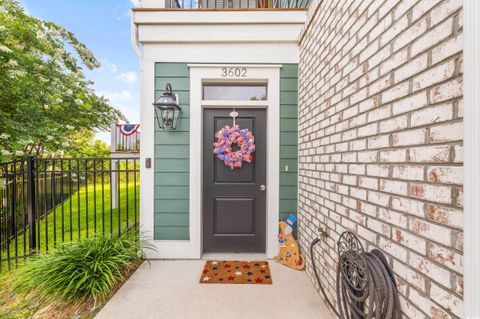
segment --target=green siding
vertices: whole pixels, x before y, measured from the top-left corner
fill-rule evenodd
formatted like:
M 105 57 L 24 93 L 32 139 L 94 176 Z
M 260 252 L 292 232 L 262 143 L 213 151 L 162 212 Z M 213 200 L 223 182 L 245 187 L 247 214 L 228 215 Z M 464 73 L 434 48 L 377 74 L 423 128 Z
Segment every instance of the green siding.
M 189 187 L 187 186 L 170 186 L 172 185 L 166 186 L 162 186 L 158 185 L 160 186 L 155 186 L 155 199 L 179 199 L 188 200 L 189 198 Z
M 189 230 L 188 226 L 180 226 L 166 225 L 158 226 L 156 223 L 154 229 L 155 239 L 160 240 L 158 239 L 165 240 L 184 240 L 189 238 Z M 188 224 L 188 219 L 187 222 Z
M 155 93 L 156 99 L 163 94 L 166 83 L 170 83 L 176 94 L 178 94 L 182 113 L 176 132 L 166 132 L 159 129 L 156 124 L 155 139 L 155 187 L 154 238 L 158 240 L 189 240 L 189 143 L 190 111 L 189 107 L 190 89 L 189 70 L 186 63 L 156 63 L 155 70 Z
M 297 188 L 298 182 L 297 178 L 298 170 L 298 79 L 298 64 L 287 64 L 282 66 L 280 77 L 280 172 L 280 218 L 284 219 L 290 214 L 296 214 L 297 210 Z M 288 171 L 284 170 L 286 165 L 288 165 Z
M 177 130 L 173 132 L 165 132 L 156 128 L 155 137 L 155 197 L 154 236 L 155 240 L 189 240 L 189 152 L 190 102 L 189 71 L 186 63 L 156 63 L 155 70 L 155 94 L 157 98 L 163 93 L 166 83 L 171 83 L 174 90 L 179 97 L 182 114 Z M 291 213 L 296 214 L 297 207 L 298 137 L 298 66 L 294 64 L 287 64 L 282 67 L 280 77 L 280 196 L 280 218 L 284 219 Z M 289 171 L 284 171 L 287 164 Z

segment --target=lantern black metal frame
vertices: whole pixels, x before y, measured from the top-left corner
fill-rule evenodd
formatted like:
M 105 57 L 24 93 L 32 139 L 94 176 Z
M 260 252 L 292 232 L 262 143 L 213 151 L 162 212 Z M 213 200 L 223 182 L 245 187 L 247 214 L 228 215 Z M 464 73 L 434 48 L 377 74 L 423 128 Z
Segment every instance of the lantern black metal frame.
M 161 129 L 166 130 L 176 130 L 180 116 L 182 110 L 178 104 L 177 99 L 175 95 L 172 90 L 170 83 L 167 83 L 165 91 L 161 97 L 156 100 L 153 104 L 155 111 L 155 116 L 158 124 Z

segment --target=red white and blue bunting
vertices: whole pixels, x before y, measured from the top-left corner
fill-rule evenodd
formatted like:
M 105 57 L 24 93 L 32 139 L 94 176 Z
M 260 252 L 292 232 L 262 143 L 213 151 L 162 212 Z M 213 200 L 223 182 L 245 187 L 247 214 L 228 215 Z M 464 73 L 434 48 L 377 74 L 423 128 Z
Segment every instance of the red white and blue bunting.
M 133 135 L 135 133 L 139 130 L 140 126 L 140 124 L 117 124 L 122 135 L 127 136 Z

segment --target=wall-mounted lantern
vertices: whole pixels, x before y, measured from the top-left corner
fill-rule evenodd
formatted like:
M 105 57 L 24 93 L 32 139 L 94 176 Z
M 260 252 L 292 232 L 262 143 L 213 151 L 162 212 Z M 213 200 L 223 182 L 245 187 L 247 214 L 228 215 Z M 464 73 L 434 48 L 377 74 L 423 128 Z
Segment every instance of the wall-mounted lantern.
M 159 127 L 164 130 L 175 130 L 181 113 L 181 109 L 178 104 L 176 96 L 173 94 L 172 89 L 170 83 L 167 83 L 166 90 L 161 97 L 156 100 L 153 104 L 155 110 L 155 114 Z

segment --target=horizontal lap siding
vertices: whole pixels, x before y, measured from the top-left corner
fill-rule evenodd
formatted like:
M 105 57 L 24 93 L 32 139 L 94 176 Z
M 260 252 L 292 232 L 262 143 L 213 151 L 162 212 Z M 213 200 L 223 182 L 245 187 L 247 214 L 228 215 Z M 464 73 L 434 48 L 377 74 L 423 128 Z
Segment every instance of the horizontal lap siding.
M 179 97 L 180 106 L 182 110 L 180 121 L 176 130 L 172 132 L 166 132 L 159 129 L 155 122 L 155 185 L 154 236 L 155 240 L 189 240 L 189 141 L 190 113 L 189 104 L 190 86 L 189 71 L 186 63 L 157 63 L 155 71 L 155 94 L 156 98 L 160 97 L 165 90 L 165 84 L 170 83 L 174 91 Z
M 182 114 L 178 128 L 173 132 L 163 132 L 156 125 L 155 138 L 155 214 L 154 218 L 155 230 L 154 236 L 156 240 L 189 240 L 189 128 L 190 124 L 189 93 L 189 71 L 186 64 L 178 63 L 157 63 L 155 73 L 155 94 L 156 98 L 162 95 L 166 84 L 170 83 L 174 91 L 179 97 Z M 298 67 L 295 63 L 282 66 L 280 84 L 280 204 L 280 218 L 284 219 L 290 214 L 296 214 L 297 206 L 297 189 L 298 125 L 297 114 L 298 110 L 297 99 L 297 79 Z M 287 164 L 289 171 L 284 171 Z
M 290 214 L 296 214 L 297 208 L 297 177 L 298 167 L 297 163 L 298 153 L 298 86 L 298 65 L 294 64 L 287 64 L 282 67 L 280 75 L 280 204 L 280 218 L 284 219 Z M 288 166 L 288 171 L 285 170 L 286 166 Z

